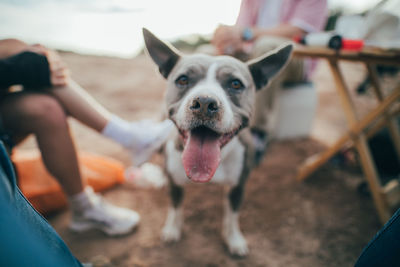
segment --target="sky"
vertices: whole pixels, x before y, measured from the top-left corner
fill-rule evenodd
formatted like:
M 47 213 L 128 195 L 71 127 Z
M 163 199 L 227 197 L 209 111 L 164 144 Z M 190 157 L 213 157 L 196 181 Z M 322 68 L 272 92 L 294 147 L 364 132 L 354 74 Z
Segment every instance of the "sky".
M 41 43 L 52 48 L 74 51 L 79 53 L 125 57 L 133 57 L 143 46 L 141 28 L 146 27 L 162 39 L 172 40 L 192 33 L 203 34 L 211 34 L 218 24 L 233 24 L 239 11 L 240 0 L 203 0 L 199 1 L 181 0 L 84 0 L 0 0 L 0 38 L 18 38 L 30 43 Z M 376 4 L 380 0 L 328 0 L 329 8 L 343 7 L 350 13 L 362 12 Z

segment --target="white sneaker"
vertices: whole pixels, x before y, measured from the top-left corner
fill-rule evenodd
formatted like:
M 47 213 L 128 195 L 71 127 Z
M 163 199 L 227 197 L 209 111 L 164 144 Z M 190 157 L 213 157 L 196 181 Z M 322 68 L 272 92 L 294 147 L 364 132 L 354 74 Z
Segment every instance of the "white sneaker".
M 173 123 L 169 120 L 165 120 L 161 123 L 157 123 L 149 120 L 144 120 L 137 122 L 133 122 L 131 126 L 133 129 L 135 141 L 128 147 L 132 154 L 132 162 L 133 166 L 139 166 L 148 160 L 164 143 L 167 139 L 173 127 Z
M 85 191 L 81 193 L 85 196 L 79 200 L 71 200 L 72 219 L 69 228 L 76 232 L 81 232 L 93 229 L 97 229 L 102 231 L 111 236 L 127 234 L 133 230 L 138 224 L 140 220 L 140 217 L 138 213 L 132 210 L 115 206 L 107 202 L 99 195 L 93 192 L 92 187 L 86 187 Z

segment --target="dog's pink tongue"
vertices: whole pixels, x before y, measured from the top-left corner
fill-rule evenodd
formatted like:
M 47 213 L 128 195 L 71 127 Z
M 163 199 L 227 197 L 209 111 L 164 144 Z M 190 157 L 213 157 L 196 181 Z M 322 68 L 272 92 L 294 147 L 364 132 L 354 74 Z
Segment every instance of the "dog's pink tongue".
M 220 151 L 219 136 L 209 130 L 205 129 L 200 129 L 192 131 L 187 142 L 182 156 L 183 164 L 185 171 L 187 175 L 192 181 L 197 182 L 207 182 L 213 177 L 216 170 L 219 164 L 220 160 Z

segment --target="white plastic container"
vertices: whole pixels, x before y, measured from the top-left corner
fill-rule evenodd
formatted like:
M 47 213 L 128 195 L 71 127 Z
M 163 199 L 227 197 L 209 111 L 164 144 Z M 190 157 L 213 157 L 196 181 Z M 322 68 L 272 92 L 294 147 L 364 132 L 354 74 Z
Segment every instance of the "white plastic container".
M 274 137 L 278 139 L 282 139 L 306 137 L 310 135 L 317 105 L 317 93 L 312 83 L 301 83 L 279 90 L 279 91 L 276 101 L 277 101 L 271 119 L 270 129 Z

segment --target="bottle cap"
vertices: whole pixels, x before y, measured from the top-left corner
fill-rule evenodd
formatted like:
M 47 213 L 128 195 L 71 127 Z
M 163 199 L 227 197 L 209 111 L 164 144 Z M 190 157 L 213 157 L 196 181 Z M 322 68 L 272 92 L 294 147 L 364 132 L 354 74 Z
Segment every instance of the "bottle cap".
M 360 39 L 343 39 L 342 41 L 342 45 L 341 49 L 346 50 L 360 51 L 363 47 L 364 45 L 364 41 Z

